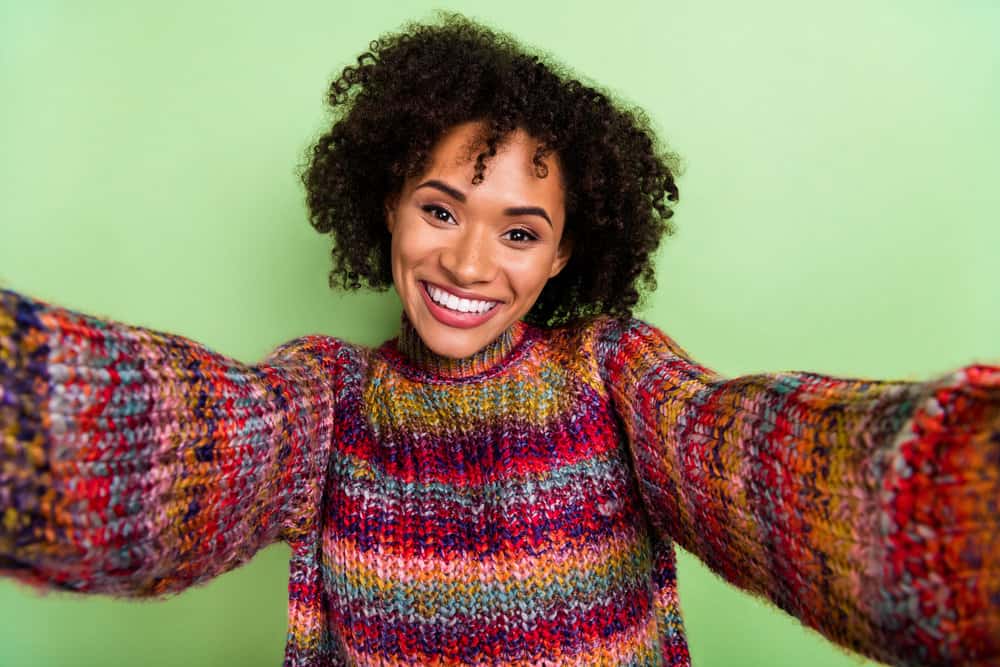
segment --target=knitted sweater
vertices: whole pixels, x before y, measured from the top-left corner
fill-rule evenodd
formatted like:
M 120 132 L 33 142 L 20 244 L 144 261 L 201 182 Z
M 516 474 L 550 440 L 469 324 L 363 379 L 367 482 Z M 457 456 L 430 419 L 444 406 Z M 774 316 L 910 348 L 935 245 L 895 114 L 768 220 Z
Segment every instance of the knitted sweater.
M 673 543 L 680 543 L 733 585 L 760 595 L 842 645 L 891 664 L 1000 664 L 1000 366 L 970 365 L 929 382 L 879 381 L 790 372 L 726 378 L 695 362 L 669 337 L 642 321 L 604 318 L 549 331 L 518 323 L 476 356 L 455 362 L 431 354 L 404 320 L 400 337 L 372 350 L 320 335 L 284 343 L 260 365 L 245 365 L 178 336 L 91 317 L 3 290 L 0 300 L 0 573 L 38 587 L 136 597 L 172 594 L 231 570 L 277 539 L 291 545 L 286 665 L 689 665 L 678 599 Z

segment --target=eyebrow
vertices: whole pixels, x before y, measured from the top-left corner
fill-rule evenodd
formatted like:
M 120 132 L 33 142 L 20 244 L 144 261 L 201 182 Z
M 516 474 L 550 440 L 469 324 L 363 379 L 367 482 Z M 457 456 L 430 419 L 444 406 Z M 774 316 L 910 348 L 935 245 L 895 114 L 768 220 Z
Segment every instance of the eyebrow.
M 437 179 L 432 179 L 422 183 L 414 188 L 414 190 L 427 187 L 433 188 L 445 193 L 460 202 L 466 202 L 467 198 L 465 194 L 459 190 Z M 505 208 L 503 213 L 510 216 L 531 215 L 535 215 L 541 217 L 552 227 L 552 220 L 543 208 L 534 206 L 518 206 Z

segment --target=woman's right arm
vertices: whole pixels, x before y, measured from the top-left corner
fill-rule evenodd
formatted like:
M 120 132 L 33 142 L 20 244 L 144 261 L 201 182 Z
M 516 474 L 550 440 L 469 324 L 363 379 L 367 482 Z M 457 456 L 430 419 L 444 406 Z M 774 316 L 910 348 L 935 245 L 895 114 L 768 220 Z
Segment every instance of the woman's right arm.
M 140 597 L 177 592 L 232 569 L 278 538 L 290 541 L 309 530 L 316 519 L 334 427 L 337 384 L 352 356 L 350 347 L 331 337 L 309 336 L 281 345 L 262 363 L 251 367 L 213 352 L 185 338 L 88 316 L 0 289 L 0 573 L 36 587 Z
M 969 364 L 925 381 L 848 378 L 796 370 L 726 377 L 701 364 L 665 333 L 645 322 L 606 319 L 596 330 L 593 352 L 626 435 L 644 505 L 654 526 L 736 587 L 764 597 L 836 643 L 892 665 L 1000 666 L 1000 365 Z

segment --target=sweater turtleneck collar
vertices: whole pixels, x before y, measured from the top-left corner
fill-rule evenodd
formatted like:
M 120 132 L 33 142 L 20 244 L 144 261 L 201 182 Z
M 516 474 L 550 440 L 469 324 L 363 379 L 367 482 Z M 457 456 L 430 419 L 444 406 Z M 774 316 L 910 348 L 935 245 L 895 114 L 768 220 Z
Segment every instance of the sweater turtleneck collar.
M 473 376 L 488 371 L 508 357 L 521 342 L 524 337 L 526 326 L 523 322 L 517 321 L 486 346 L 472 355 L 461 359 L 453 359 L 436 353 L 426 346 L 404 312 L 401 318 L 401 326 L 397 344 L 398 350 L 410 364 L 426 372 L 443 377 L 452 378 L 463 378 Z

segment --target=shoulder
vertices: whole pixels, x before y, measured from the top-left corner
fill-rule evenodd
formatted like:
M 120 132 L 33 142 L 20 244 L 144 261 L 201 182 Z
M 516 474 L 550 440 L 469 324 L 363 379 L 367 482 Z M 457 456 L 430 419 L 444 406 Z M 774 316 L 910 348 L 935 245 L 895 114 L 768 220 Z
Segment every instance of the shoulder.
M 320 334 L 309 334 L 292 339 L 281 344 L 274 349 L 272 356 L 293 354 L 310 353 L 325 356 L 329 355 L 361 358 L 371 351 L 364 346 L 348 342 L 336 337 Z
M 327 373 L 336 374 L 337 376 L 352 375 L 361 376 L 367 365 L 371 350 L 365 346 L 354 344 L 332 336 L 317 334 L 312 334 L 295 338 L 278 346 L 267 356 L 266 363 L 276 365 L 292 364 L 296 365 L 307 364 L 318 368 Z
M 541 337 L 557 348 L 592 354 L 602 358 L 626 348 L 637 346 L 650 345 L 665 342 L 673 347 L 677 344 L 656 326 L 638 318 L 616 318 L 605 314 L 556 328 L 541 330 Z
M 534 330 L 537 338 L 534 344 L 535 356 L 579 378 L 602 394 L 622 377 L 636 377 L 645 375 L 645 371 L 636 367 L 646 365 L 664 349 L 667 338 L 657 327 L 637 318 L 621 318 L 605 315 L 601 315 L 553 328 L 538 328 Z
M 588 369 L 596 374 L 600 374 L 609 357 L 613 356 L 623 343 L 651 325 L 634 318 L 617 318 L 605 315 L 600 315 L 553 328 L 537 328 L 534 333 L 538 339 L 537 345 L 546 356 L 552 356 L 567 364 L 571 363 L 581 369 Z
M 575 360 L 579 367 L 584 368 L 606 383 L 624 375 L 637 377 L 642 376 L 664 363 L 688 362 L 690 358 L 686 350 L 656 325 L 634 317 L 618 318 L 607 316 L 599 316 L 590 319 L 547 331 L 545 336 L 555 353 Z

